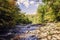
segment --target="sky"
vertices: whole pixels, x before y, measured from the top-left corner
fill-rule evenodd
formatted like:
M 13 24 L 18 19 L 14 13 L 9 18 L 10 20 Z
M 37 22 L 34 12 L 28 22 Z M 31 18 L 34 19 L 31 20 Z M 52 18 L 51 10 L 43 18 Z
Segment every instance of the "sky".
M 28 14 L 35 14 L 37 10 L 39 4 L 42 4 L 42 1 L 40 0 L 18 0 L 17 2 L 19 6 L 19 8 L 20 8 L 22 12 L 24 12 Z

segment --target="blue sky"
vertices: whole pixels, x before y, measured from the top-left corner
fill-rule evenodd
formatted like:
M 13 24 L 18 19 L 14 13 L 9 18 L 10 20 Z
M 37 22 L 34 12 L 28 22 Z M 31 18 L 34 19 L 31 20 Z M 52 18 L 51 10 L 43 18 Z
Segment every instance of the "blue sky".
M 25 12 L 29 14 L 35 14 L 39 4 L 43 3 L 42 2 L 41 0 L 18 0 L 17 3 L 19 4 L 19 8 L 20 8 L 22 12 Z

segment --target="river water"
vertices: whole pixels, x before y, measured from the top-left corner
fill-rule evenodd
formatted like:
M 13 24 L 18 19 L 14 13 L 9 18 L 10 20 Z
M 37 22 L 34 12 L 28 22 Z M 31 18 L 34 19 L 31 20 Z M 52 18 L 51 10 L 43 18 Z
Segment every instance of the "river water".
M 16 25 L 16 29 L 14 30 L 16 34 L 18 34 L 22 36 L 20 39 L 21 40 L 38 40 L 38 37 L 37 39 L 36 35 L 29 33 L 30 31 L 37 30 L 37 27 L 38 29 L 40 25 L 32 25 L 31 24 L 24 26 Z
M 20 35 L 20 39 L 19 40 L 38 40 L 38 38 L 37 37 L 36 34 L 33 34 L 28 32 L 33 32 L 34 30 L 37 30 L 37 28 L 39 28 L 41 25 L 28 24 L 29 25 L 21 26 L 21 25 L 16 25 L 16 27 L 12 29 L 10 29 L 10 32 L 8 32 L 7 34 L 4 35 L 0 35 L 0 39 L 1 39 L 1 36 L 4 37 L 5 36 L 5 38 L 7 38 L 6 40 L 9 40 L 9 38 L 8 35 L 11 35 L 12 34 L 13 37 L 15 33 L 15 35 Z M 3 37 L 2 40 L 4 39 L 5 40 Z M 6 37 L 7 36 L 7 37 Z

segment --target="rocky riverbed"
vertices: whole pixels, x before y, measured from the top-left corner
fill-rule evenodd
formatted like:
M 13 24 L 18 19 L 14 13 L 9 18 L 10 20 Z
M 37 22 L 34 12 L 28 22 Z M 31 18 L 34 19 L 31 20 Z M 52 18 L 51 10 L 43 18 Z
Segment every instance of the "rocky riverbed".
M 58 26 L 54 23 L 48 23 L 44 26 L 40 26 L 42 25 L 37 26 L 35 25 L 36 26 L 32 25 L 34 26 L 28 25 L 20 30 L 21 31 L 22 30 L 26 32 L 23 33 L 18 35 L 20 35 L 19 38 L 20 36 L 20 40 L 60 40 L 60 27 L 56 27 Z
M 57 27 L 57 25 L 52 23 L 47 23 L 47 25 L 41 27 L 36 28 L 36 30 L 28 31 L 24 35 L 22 35 L 20 37 L 23 36 L 24 38 L 27 38 L 26 40 L 60 40 L 60 27 Z M 36 39 L 33 39 L 36 38 Z M 28 39 L 28 38 L 30 38 Z M 32 36 L 32 37 L 31 37 Z M 25 40 L 25 39 L 24 40 Z
M 7 33 L 7 36 L 8 34 L 14 33 L 14 34 L 12 34 L 13 38 L 9 39 L 9 37 L 8 38 L 6 36 L 7 40 L 60 40 L 60 24 L 58 23 L 58 25 L 56 23 L 47 23 L 47 24 L 42 26 L 42 25 L 34 25 L 34 24 L 29 24 L 29 25 L 21 26 L 21 25 L 18 25 L 14 29 L 11 30 L 9 30 L 12 31 L 12 32 Z M 2 39 L 3 40 L 3 38 Z M 14 34 L 15 34 L 15 35 Z M 1 35 L 0 35 L 1 36 Z M 1 39 L 1 38 L 0 38 Z M 5 39 L 4 39 L 5 40 Z
M 50 24 L 45 25 L 47 26 L 41 27 L 39 29 L 40 32 L 38 34 L 39 40 L 60 40 L 60 27 L 57 27 L 57 25 L 52 23 L 48 23 Z

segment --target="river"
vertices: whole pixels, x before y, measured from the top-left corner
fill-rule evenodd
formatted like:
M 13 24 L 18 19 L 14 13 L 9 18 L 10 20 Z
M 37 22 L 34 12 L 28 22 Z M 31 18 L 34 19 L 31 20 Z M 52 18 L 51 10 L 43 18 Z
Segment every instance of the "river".
M 0 35 L 0 36 L 3 36 L 4 37 L 5 36 L 5 38 L 7 38 L 7 40 L 9 40 L 9 38 L 8 35 L 11 35 L 12 34 L 12 36 L 14 36 L 14 33 L 17 36 L 17 35 L 20 35 L 20 39 L 19 40 L 38 40 L 37 36 L 36 36 L 36 34 L 33 33 L 34 30 L 37 30 L 41 25 L 38 25 L 38 24 L 29 24 L 24 26 L 23 25 L 16 25 L 16 27 L 12 29 L 10 29 L 10 32 L 8 32 L 7 34 L 4 35 Z M 2 40 L 4 39 L 2 38 Z M 1 37 L 0 38 L 1 39 Z M 6 37 L 7 36 L 7 37 Z M 5 39 L 4 40 L 5 40 Z
M 21 37 L 20 40 L 37 40 L 39 39 L 35 36 L 37 35 L 32 33 L 35 29 L 36 30 L 42 25 L 34 25 L 30 24 L 25 26 L 16 25 L 16 29 L 14 30 L 17 35 L 18 33 Z M 30 33 L 28 32 L 32 32 Z

